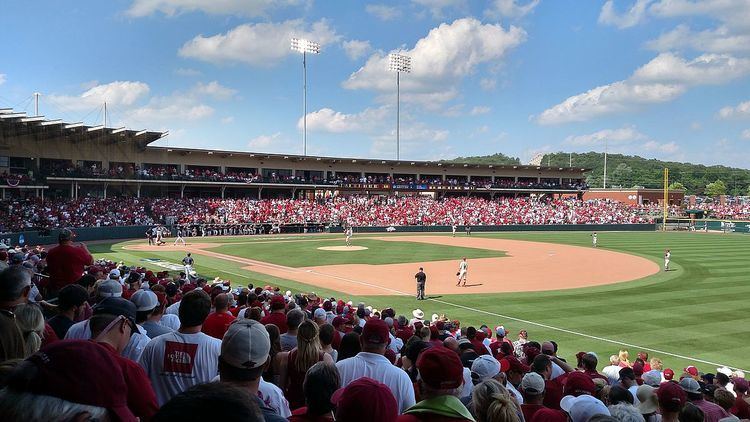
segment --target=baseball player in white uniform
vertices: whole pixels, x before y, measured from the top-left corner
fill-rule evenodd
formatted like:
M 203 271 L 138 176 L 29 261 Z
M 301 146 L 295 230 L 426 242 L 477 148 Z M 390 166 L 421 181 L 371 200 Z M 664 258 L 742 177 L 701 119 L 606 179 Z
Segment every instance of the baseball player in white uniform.
M 345 233 L 346 235 L 346 247 L 351 246 L 351 240 L 353 233 L 352 227 L 350 226 L 348 227 L 347 228 Z
M 457 276 L 458 276 L 458 281 L 456 286 L 459 286 L 463 280 L 463 286 L 465 287 L 467 279 L 468 264 L 466 259 L 465 257 L 460 261 L 459 266 L 459 268 Z
M 193 272 L 193 268 L 194 260 L 191 256 L 191 253 L 188 252 L 186 256 L 186 257 L 183 258 L 182 263 L 183 263 L 186 277 L 187 280 L 190 280 Z
M 454 223 L 452 226 L 452 236 L 455 237 L 456 235 L 457 225 Z
M 669 249 L 668 248 L 665 252 L 664 257 L 664 271 L 669 271 L 669 265 L 671 257 L 671 253 Z
M 186 242 L 184 240 L 182 236 L 182 229 L 181 227 L 177 227 L 176 232 L 176 238 L 174 242 L 174 246 L 176 246 L 180 241 L 182 244 L 182 246 L 185 246 Z
M 592 235 L 592 243 L 593 247 L 597 247 L 598 237 L 596 232 L 595 231 Z

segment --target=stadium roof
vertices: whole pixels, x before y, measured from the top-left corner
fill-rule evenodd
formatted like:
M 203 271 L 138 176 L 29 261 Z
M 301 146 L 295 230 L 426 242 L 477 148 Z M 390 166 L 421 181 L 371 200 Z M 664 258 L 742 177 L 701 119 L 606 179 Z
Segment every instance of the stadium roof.
M 582 172 L 588 171 L 591 169 L 576 167 L 540 166 L 532 165 L 511 164 L 501 165 L 456 162 L 413 160 L 397 160 L 365 158 L 314 156 L 307 156 L 287 154 L 278 154 L 237 151 L 215 150 L 158 146 L 152 146 L 151 148 L 184 155 L 191 154 L 201 154 L 216 155 L 224 157 L 233 156 L 244 156 L 262 159 L 277 159 L 288 160 L 292 162 L 301 162 L 306 161 L 328 163 L 376 164 L 398 166 L 403 166 L 404 170 L 409 167 L 466 168 L 540 170 Z
M 0 128 L 6 136 L 18 136 L 29 135 L 52 139 L 59 137 L 69 137 L 81 140 L 94 139 L 100 139 L 104 136 L 127 142 L 136 142 L 139 148 L 144 148 L 151 143 L 169 134 L 167 132 L 160 132 L 144 130 L 134 130 L 123 127 L 114 128 L 101 125 L 90 126 L 80 122 L 65 122 L 61 119 L 50 120 L 42 116 L 27 116 L 26 112 L 15 111 L 11 108 L 0 108 Z

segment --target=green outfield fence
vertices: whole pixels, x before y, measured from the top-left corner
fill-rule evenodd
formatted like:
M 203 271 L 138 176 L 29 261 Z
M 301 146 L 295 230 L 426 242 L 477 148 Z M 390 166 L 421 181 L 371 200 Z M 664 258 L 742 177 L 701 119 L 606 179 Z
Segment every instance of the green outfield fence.
M 471 232 L 530 231 L 652 231 L 656 230 L 656 224 L 598 224 L 584 225 L 513 225 L 471 226 Z M 144 238 L 146 230 L 154 226 L 118 226 L 112 227 L 73 228 L 77 241 L 112 240 L 123 239 Z M 60 229 L 50 230 L 32 230 L 21 232 L 0 234 L 0 241 L 7 245 L 32 245 L 56 243 Z M 452 226 L 397 226 L 395 232 L 426 233 L 450 232 Z M 389 231 L 387 226 L 381 227 L 355 227 L 357 233 L 383 233 Z M 282 233 L 302 233 L 304 230 L 302 225 L 282 226 Z M 339 226 L 329 228 L 331 233 L 343 233 L 343 228 Z M 458 232 L 465 233 L 465 226 L 458 226 Z M 174 229 L 171 234 L 175 234 Z

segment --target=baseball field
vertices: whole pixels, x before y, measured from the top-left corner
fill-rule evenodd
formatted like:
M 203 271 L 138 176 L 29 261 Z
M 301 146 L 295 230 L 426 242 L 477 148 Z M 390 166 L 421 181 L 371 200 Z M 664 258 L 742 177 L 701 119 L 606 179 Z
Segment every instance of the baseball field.
M 434 313 L 460 320 L 463 325 L 504 325 L 514 339 L 519 329 L 526 329 L 533 340 L 554 340 L 560 344 L 560 355 L 570 360 L 577 351 L 595 351 L 603 367 L 608 356 L 625 347 L 633 355 L 641 349 L 663 359 L 667 367 L 679 369 L 691 364 L 703 371 L 715 371 L 717 366 L 745 369 L 750 343 L 750 318 L 746 309 L 750 290 L 747 267 L 750 257 L 747 235 L 679 232 L 654 233 L 599 232 L 599 248 L 592 248 L 590 232 L 518 232 L 514 233 L 475 233 L 471 236 L 385 234 L 355 236 L 352 248 L 345 248 L 342 235 L 329 235 L 187 238 L 188 246 L 147 246 L 143 240 L 96 244 L 89 247 L 95 256 L 156 269 L 176 269 L 187 251 L 194 253 L 196 271 L 207 279 L 219 277 L 238 285 L 272 285 L 295 292 L 310 292 L 369 304 L 375 308 L 393 307 L 399 314 L 410 315 L 412 310 L 420 307 L 428 317 Z M 414 275 L 420 266 L 426 268 L 428 300 L 416 302 Z M 467 287 L 455 287 L 458 261 L 465 256 L 470 264 Z M 661 271 L 664 249 L 672 249 L 671 271 Z

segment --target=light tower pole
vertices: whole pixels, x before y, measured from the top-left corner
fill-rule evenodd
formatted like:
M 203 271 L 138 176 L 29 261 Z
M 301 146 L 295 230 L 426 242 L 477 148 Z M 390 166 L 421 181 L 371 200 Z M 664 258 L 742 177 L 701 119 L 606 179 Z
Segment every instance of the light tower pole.
M 400 73 L 411 73 L 411 57 L 396 53 L 391 53 L 389 56 L 389 70 L 396 72 L 397 78 L 396 77 L 397 87 L 397 108 L 396 131 L 396 159 L 400 161 Z
M 302 53 L 303 59 L 302 64 L 303 62 L 303 156 L 306 156 L 306 147 L 307 143 L 306 136 L 306 119 L 307 111 L 306 98 L 307 94 L 306 71 L 306 57 L 307 53 L 316 54 L 320 54 L 320 44 L 309 40 L 297 38 L 291 38 L 291 49 L 298 52 Z

